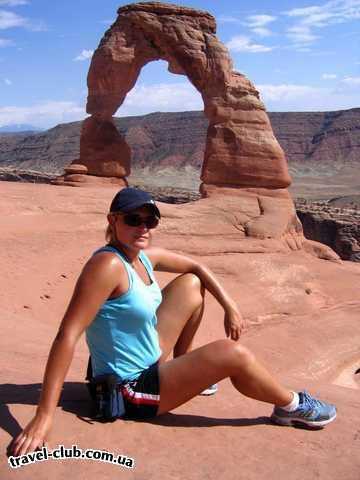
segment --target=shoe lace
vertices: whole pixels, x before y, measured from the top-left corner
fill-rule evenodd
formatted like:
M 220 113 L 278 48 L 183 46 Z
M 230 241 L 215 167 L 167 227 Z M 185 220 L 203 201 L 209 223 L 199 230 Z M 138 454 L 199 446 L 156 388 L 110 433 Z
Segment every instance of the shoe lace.
M 302 402 L 301 407 L 306 410 L 309 409 L 315 409 L 323 406 L 323 403 L 319 400 L 318 400 L 313 397 L 306 391 L 305 391 L 303 392 L 302 393 Z

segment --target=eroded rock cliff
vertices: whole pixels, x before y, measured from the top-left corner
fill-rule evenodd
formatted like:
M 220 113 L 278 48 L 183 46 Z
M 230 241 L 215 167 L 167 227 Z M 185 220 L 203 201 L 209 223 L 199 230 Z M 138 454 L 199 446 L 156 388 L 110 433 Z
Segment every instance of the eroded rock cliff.
M 360 161 L 360 108 L 335 112 L 270 112 L 269 116 L 274 132 L 286 154 L 290 168 L 306 168 L 310 165 L 321 170 L 327 166 L 358 165 Z M 167 167 L 176 169 L 191 165 L 200 171 L 203 159 L 208 121 L 202 112 L 176 112 L 174 113 L 154 113 L 142 116 L 115 118 L 115 125 L 124 136 L 132 151 L 132 168 L 148 168 L 152 170 Z M 66 165 L 79 157 L 79 145 L 81 121 L 59 125 L 42 133 L 32 134 L 0 134 L 0 165 L 19 167 L 51 173 L 60 173 Z M 332 116 L 336 121 L 330 123 L 325 120 Z

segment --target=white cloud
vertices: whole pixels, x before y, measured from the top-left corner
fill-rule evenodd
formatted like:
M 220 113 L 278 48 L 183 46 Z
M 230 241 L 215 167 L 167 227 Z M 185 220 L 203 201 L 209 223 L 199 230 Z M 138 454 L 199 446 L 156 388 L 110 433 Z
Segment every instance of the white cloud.
M 316 6 L 309 6 L 311 7 L 297 8 L 293 9 L 289 11 L 285 12 L 285 14 L 291 17 L 307 16 L 318 13 L 320 7 Z
M 357 95 L 358 99 L 357 106 L 356 104 L 357 107 L 359 103 L 360 85 L 360 76 L 354 77 L 349 76 L 344 78 L 339 82 L 339 83 L 337 87 L 337 92 L 346 94 L 353 93 Z
M 252 43 L 251 39 L 245 36 L 240 35 L 234 37 L 228 42 L 226 44 L 227 48 L 235 52 L 259 53 L 272 51 L 275 47 L 270 47 L 260 44 Z
M 34 32 L 42 32 L 47 30 L 45 23 L 41 20 L 37 20 L 31 21 L 27 18 L 21 16 L 16 13 L 5 10 L 0 10 L 0 30 L 5 30 L 9 28 L 21 27 L 30 30 Z
M 0 10 L 0 30 L 8 29 L 12 28 L 19 27 L 25 28 L 31 31 L 37 32 L 40 31 L 46 31 L 47 28 L 43 20 L 38 20 L 32 21 L 13 12 L 5 10 Z
M 12 7 L 22 5 L 24 5 L 30 3 L 26 0 L 0 0 L 0 6 L 4 5 Z
M 0 10 L 0 29 L 6 29 L 16 27 L 23 27 L 27 25 L 27 21 L 25 18 L 18 15 L 12 12 L 4 10 Z
M 277 17 L 272 16 L 263 14 L 264 15 L 255 15 L 247 16 L 245 25 L 251 28 L 252 32 L 257 35 L 262 37 L 266 37 L 272 35 L 272 33 L 269 28 L 265 26 L 276 20 Z
M 27 107 L 8 106 L 4 107 L 0 107 L 0 125 L 4 125 L 20 123 L 27 123 L 44 128 L 56 125 L 56 124 L 80 120 L 86 116 L 85 108 L 73 102 L 48 101 L 48 102 Z
M 259 27 L 252 29 L 252 32 L 257 35 L 263 37 L 271 36 L 272 34 L 272 33 L 269 29 L 262 27 Z
M 141 115 L 153 112 L 163 111 L 164 112 L 198 110 L 202 110 L 204 107 L 201 95 L 190 83 L 177 83 L 167 84 L 142 85 L 136 85 L 129 93 L 119 111 L 119 116 L 137 115 Z
M 295 45 L 293 46 L 297 52 L 305 53 L 309 53 L 312 52 L 311 48 L 301 45 Z
M 324 87 L 314 87 L 310 85 L 288 84 L 273 85 L 269 84 L 256 85 L 266 106 L 267 110 L 272 111 L 326 111 L 339 110 L 351 108 L 358 106 L 358 93 L 349 88 L 345 89 Z
M 344 84 L 352 86 L 360 86 L 360 76 L 358 77 L 345 77 L 342 81 Z
M 332 14 L 326 10 L 328 4 L 321 6 L 317 6 L 301 8 L 294 9 L 287 12 L 287 15 L 291 17 L 303 17 L 303 23 L 305 24 L 322 27 L 332 18 Z
M 303 21 L 310 25 L 319 26 L 321 27 L 333 23 L 349 21 L 360 18 L 360 4 L 359 0 L 332 0 L 322 5 L 320 5 L 302 8 L 296 8 L 284 13 L 291 17 L 298 17 L 303 18 Z
M 233 16 L 223 15 L 219 15 L 221 16 L 217 17 L 217 21 L 220 23 L 241 23 L 241 21 L 237 18 Z
M 254 34 L 264 37 L 272 35 L 272 33 L 269 28 L 265 28 L 268 24 L 276 20 L 277 17 L 264 14 L 262 15 L 251 15 L 247 16 L 245 20 L 232 16 L 222 15 L 216 19 L 220 23 L 229 23 L 238 24 L 244 26 L 249 27 Z
M 3 47 L 5 47 L 13 45 L 13 42 L 11 40 L 0 38 L 0 48 Z
M 288 28 L 287 33 L 288 38 L 290 38 L 295 44 L 300 45 L 313 43 L 315 40 L 319 38 L 319 37 L 311 33 L 310 28 L 306 26 L 298 25 L 299 26 L 295 26 Z
M 6 78 L 4 78 L 4 83 L 9 86 L 12 85 L 12 81 L 10 79 Z
M 313 87 L 308 85 L 286 84 L 275 85 L 265 84 L 256 86 L 269 111 L 322 111 L 352 108 L 358 105 L 360 77 L 347 77 L 340 83 L 344 86 L 343 90 L 330 88 Z M 200 93 L 189 83 L 176 83 L 172 84 L 137 85 L 129 93 L 117 114 L 121 116 L 136 115 L 142 115 L 157 111 L 169 112 L 174 111 L 203 110 L 203 103 Z M 44 128 L 48 128 L 60 123 L 64 123 L 81 120 L 87 116 L 84 106 L 73 102 L 48 101 L 43 103 L 27 107 L 18 107 L 14 106 L 0 107 L 0 125 L 27 123 Z M 353 90 L 355 85 L 357 91 Z M 350 87 L 345 89 L 346 85 Z
M 337 75 L 335 74 L 331 74 L 325 73 L 323 74 L 322 75 L 322 79 L 327 80 L 336 79 L 337 77 Z
M 89 59 L 93 56 L 94 50 L 89 50 L 83 49 L 81 53 L 76 57 L 72 60 L 77 61 L 84 61 Z
M 248 26 L 253 27 L 262 27 L 276 20 L 277 17 L 272 16 L 263 14 L 265 15 L 255 15 L 247 16 L 247 22 Z
M 318 28 L 323 28 L 333 24 L 349 22 L 360 18 L 360 0 L 332 0 L 322 5 L 317 5 L 301 8 L 295 8 L 283 13 L 286 15 L 297 20 L 296 24 L 288 30 L 288 37 L 295 42 L 308 43 L 315 41 L 318 37 L 312 33 L 311 29 Z
M 275 101 L 280 101 L 297 99 L 307 97 L 305 96 L 311 95 L 318 94 L 320 90 L 319 88 L 309 86 L 305 85 L 287 84 L 275 85 L 266 84 L 262 85 L 258 85 L 257 87 L 264 96 L 265 99 Z

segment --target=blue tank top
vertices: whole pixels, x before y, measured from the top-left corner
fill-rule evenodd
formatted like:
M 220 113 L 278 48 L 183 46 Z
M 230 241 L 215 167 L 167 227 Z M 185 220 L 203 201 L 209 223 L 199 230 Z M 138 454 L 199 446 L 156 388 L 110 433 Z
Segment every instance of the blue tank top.
M 158 360 L 162 353 L 159 344 L 158 334 L 156 328 L 157 320 L 156 311 L 162 300 L 161 290 L 155 279 L 151 262 L 144 252 L 140 252 L 139 257 L 148 273 L 152 283 L 150 285 L 146 285 L 124 256 L 118 250 L 111 246 L 106 246 L 97 250 L 94 255 L 101 251 L 110 251 L 116 254 L 124 264 L 128 275 L 129 283 L 128 291 L 120 296 L 106 301 L 100 308 L 92 323 L 86 328 L 86 341 L 90 352 L 93 372 L 93 376 L 109 373 L 116 374 L 120 380 L 135 380 L 143 370 L 147 368 Z

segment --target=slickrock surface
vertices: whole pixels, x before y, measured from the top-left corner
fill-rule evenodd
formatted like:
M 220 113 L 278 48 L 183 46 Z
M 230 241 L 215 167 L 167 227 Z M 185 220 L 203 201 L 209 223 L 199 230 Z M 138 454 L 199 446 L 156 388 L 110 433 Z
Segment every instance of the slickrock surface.
M 338 254 L 343 260 L 360 261 L 359 209 L 357 196 L 345 196 L 328 201 L 312 202 L 299 198 L 295 203 L 297 216 L 302 223 L 303 233 L 306 238 L 326 245 Z M 173 184 L 173 177 L 153 177 L 153 183 L 150 178 L 132 177 L 135 183 L 131 184 L 150 191 L 156 200 L 177 205 L 201 199 L 200 193 L 184 184 L 182 189 L 179 179 L 173 186 L 157 186 L 159 180 L 163 182 L 167 179 L 169 185 Z M 242 200 L 244 193 L 248 196 L 251 190 L 245 188 L 240 196 L 241 189 L 236 192 L 236 205 L 227 205 L 226 208 L 230 208 L 236 225 L 237 235 L 232 237 L 237 243 L 236 251 L 247 251 L 249 247 L 244 250 L 244 243 L 238 240 L 251 236 L 256 236 L 257 231 L 250 227 L 250 217 L 242 214 L 248 210 L 248 206 Z M 295 217 L 292 201 L 288 199 L 288 212 L 293 218 L 293 227 L 298 229 L 296 242 L 292 242 L 289 226 L 285 226 L 278 207 L 279 203 L 275 202 L 273 206 L 275 210 L 272 220 L 273 224 L 283 224 L 284 231 L 277 236 L 273 227 L 263 232 L 263 237 L 274 236 L 282 239 L 289 238 L 293 249 L 302 248 L 304 240 L 300 234 L 300 230 Z M 0 180 L 40 183 L 54 183 L 55 175 L 47 175 L 41 172 L 23 170 L 7 168 L 0 168 Z M 256 197 L 258 205 L 253 211 L 253 218 L 269 214 L 269 209 L 265 210 L 263 195 Z M 102 183 L 111 187 L 118 183 L 119 179 L 104 177 Z M 314 247 L 323 253 L 323 247 L 313 243 L 306 242 L 306 246 L 314 251 Z M 79 167 L 75 165 L 66 168 L 81 173 Z M 71 170 L 69 178 L 76 178 L 77 174 Z M 93 176 L 87 176 L 87 185 L 91 180 Z M 268 243 L 268 248 L 273 248 L 275 243 Z M 257 190 L 252 189 L 253 197 Z M 270 193 L 265 190 L 265 197 Z M 242 230 L 242 237 L 237 233 Z M 222 210 L 218 215 L 222 217 Z M 330 251 L 325 249 L 326 254 Z M 94 182 L 99 183 L 95 178 Z M 284 205 L 284 198 L 281 203 Z M 249 245 L 248 238 L 246 244 Z M 252 250 L 257 247 L 253 246 Z
M 105 34 L 93 56 L 88 76 L 88 93 L 87 112 L 92 115 L 84 122 L 80 144 L 80 162 L 88 167 L 89 174 L 101 176 L 124 176 L 128 174 L 130 156 L 125 141 L 115 128 L 112 117 L 123 102 L 127 94 L 134 86 L 142 67 L 149 62 L 161 59 L 168 62 L 170 72 L 187 76 L 190 81 L 201 94 L 204 102 L 204 112 L 209 121 L 201 179 L 206 185 L 285 188 L 291 183 L 283 151 L 275 138 L 265 109 L 253 84 L 242 74 L 233 70 L 233 65 L 227 48 L 216 38 L 216 21 L 209 13 L 174 5 L 155 2 L 143 2 L 122 7 L 118 11 L 118 18 Z
M 77 277 L 84 263 L 95 249 L 104 243 L 105 215 L 116 188 L 89 187 L 85 189 L 3 182 L 0 202 L 1 322 L 0 358 L 1 444 L 0 470 L 2 480 L 17 478 L 29 480 L 54 478 L 141 479 L 238 479 L 301 480 L 308 478 L 358 480 L 360 471 L 359 382 L 355 373 L 360 366 L 359 299 L 360 265 L 349 262 L 336 263 L 317 259 L 303 251 L 284 250 L 276 253 L 239 253 L 228 247 L 235 216 L 224 208 L 215 221 L 206 199 L 185 206 L 159 204 L 163 217 L 159 230 L 154 233 L 153 243 L 167 247 L 171 244 L 178 252 L 188 252 L 210 267 L 236 301 L 248 323 L 248 327 L 241 339 L 285 385 L 298 390 L 303 388 L 338 406 L 338 419 L 323 430 L 317 431 L 279 427 L 269 423 L 270 406 L 244 397 L 236 392 L 228 380 L 220 382 L 218 394 L 210 398 L 198 397 L 153 422 L 117 421 L 111 424 L 90 423 L 83 420 L 89 412 L 87 392 L 83 384 L 88 354 L 83 337 L 80 341 L 65 383 L 49 443 L 51 449 L 61 444 L 68 448 L 75 444 L 82 449 L 93 448 L 135 457 L 136 467 L 132 472 L 104 462 L 75 460 L 45 461 L 13 471 L 8 467 L 5 447 L 29 421 L 35 410 L 48 353 L 69 300 Z M 211 295 L 207 293 L 205 316 L 196 339 L 195 347 L 224 336 L 222 310 Z M 206 243 L 197 235 L 199 218 L 209 232 Z M 174 276 L 169 274 L 157 274 L 162 286 Z M 248 214 L 255 208 L 250 195 L 247 200 Z M 200 217 L 199 212 L 207 209 L 206 215 Z

